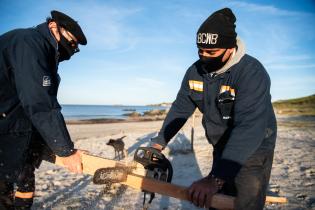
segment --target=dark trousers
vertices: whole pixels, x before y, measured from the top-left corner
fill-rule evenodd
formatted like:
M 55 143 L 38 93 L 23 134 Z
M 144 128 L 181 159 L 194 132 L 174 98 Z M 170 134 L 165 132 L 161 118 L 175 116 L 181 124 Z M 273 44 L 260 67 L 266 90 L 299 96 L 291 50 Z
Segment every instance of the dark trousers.
M 38 168 L 42 160 L 47 160 L 53 163 L 55 157 L 52 152 L 49 148 L 41 138 L 37 132 L 33 132 L 31 136 L 31 140 L 28 146 L 27 152 L 24 154 L 24 158 L 16 159 L 15 154 L 10 153 L 6 151 L 6 156 L 3 156 L 3 160 L 9 164 L 2 164 L 8 167 L 2 169 L 7 173 L 10 179 L 0 176 L 0 210 L 4 209 L 27 210 L 31 208 L 33 201 L 33 197 L 35 190 L 35 168 Z M 14 183 L 17 187 L 17 190 L 14 196 Z M 11 161 L 17 164 L 10 164 Z M 3 140 L 10 139 L 8 137 Z M 23 140 L 21 136 L 21 142 Z
M 33 203 L 33 198 L 35 191 L 35 168 L 33 164 L 26 164 L 21 174 L 20 175 L 16 184 L 17 185 L 17 189 L 15 195 L 14 201 L 14 205 L 16 210 L 30 210 Z
M 14 203 L 13 205 L 14 199 L 13 201 L 14 196 L 13 194 L 14 192 L 13 183 L 10 183 L 6 181 L 2 180 L 0 180 L 0 209 L 3 210 L 14 210 Z
M 266 193 L 270 177 L 273 159 L 274 150 L 257 150 L 246 162 L 243 166 L 233 182 L 225 183 L 221 192 L 227 195 L 236 196 L 235 205 L 235 210 L 263 210 L 265 202 Z M 221 154 L 215 151 L 214 152 L 214 164 L 219 157 L 215 155 Z
M 31 164 L 26 164 L 18 178 L 16 183 L 11 182 L 7 181 L 0 181 L 0 210 L 5 209 L 12 210 L 10 209 L 19 210 L 30 210 L 33 203 L 33 198 L 35 190 L 35 167 Z M 14 192 L 14 185 L 15 183 L 17 188 L 15 194 Z

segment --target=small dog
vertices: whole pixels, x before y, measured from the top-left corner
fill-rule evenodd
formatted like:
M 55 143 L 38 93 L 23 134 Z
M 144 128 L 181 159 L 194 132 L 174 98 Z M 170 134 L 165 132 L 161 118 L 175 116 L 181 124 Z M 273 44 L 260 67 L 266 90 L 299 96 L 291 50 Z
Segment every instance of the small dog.
M 110 139 L 107 143 L 107 145 L 113 146 L 113 147 L 115 151 L 115 158 L 119 158 L 117 159 L 120 160 L 127 156 L 127 152 L 124 148 L 125 145 L 123 141 L 123 138 L 127 137 L 125 136 L 124 136 L 122 137 L 121 137 L 117 139 Z

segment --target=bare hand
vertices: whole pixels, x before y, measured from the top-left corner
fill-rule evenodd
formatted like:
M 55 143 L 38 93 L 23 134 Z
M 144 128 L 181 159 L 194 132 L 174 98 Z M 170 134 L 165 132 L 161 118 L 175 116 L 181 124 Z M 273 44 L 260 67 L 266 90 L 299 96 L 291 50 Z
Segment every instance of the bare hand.
M 212 197 L 219 189 L 214 179 L 215 178 L 208 177 L 206 177 L 194 182 L 188 189 L 189 195 L 189 200 L 195 205 L 202 208 L 210 208 L 211 206 L 211 201 Z
M 163 146 L 159 145 L 161 144 L 154 143 L 151 147 L 152 147 L 160 151 L 161 152 L 163 150 Z
M 59 157 L 61 160 L 64 166 L 70 171 L 76 173 L 80 173 L 80 175 L 83 171 L 81 156 L 81 155 L 85 152 L 81 150 L 77 150 L 75 153 L 67 157 Z

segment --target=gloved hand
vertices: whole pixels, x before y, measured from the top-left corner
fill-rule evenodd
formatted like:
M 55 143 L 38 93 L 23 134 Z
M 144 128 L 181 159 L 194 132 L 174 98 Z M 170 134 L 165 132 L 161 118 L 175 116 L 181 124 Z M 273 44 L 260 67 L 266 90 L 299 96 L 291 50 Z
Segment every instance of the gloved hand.
M 202 208 L 210 208 L 211 206 L 211 199 L 213 195 L 219 191 L 222 187 L 224 183 L 224 181 L 220 179 L 214 177 L 210 175 L 208 176 L 203 178 L 192 183 L 192 185 L 188 188 L 189 196 L 189 200 L 195 205 Z

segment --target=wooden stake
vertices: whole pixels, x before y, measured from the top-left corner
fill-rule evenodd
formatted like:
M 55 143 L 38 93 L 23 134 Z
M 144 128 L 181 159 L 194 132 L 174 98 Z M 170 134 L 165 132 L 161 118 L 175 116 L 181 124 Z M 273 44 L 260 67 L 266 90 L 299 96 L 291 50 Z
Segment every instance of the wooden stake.
M 195 121 L 195 111 L 192 116 L 192 120 L 191 135 L 191 150 L 193 153 L 194 149 L 193 145 L 194 143 L 194 135 Z

